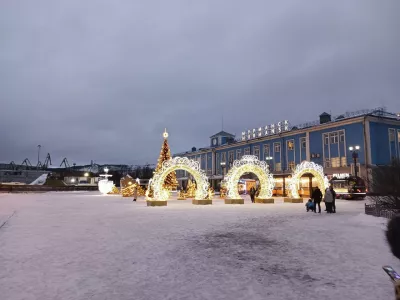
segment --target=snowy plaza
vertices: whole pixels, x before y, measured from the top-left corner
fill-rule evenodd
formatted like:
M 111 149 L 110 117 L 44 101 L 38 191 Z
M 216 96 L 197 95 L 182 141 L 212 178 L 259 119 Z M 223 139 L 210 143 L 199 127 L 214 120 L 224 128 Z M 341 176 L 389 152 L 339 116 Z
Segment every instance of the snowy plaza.
M 131 198 L 110 195 L 104 196 L 98 192 L 52 193 L 39 194 L 0 194 L 0 239 L 0 298 L 5 300 L 40 299 L 144 299 L 364 299 L 393 299 L 393 286 L 381 266 L 390 264 L 398 268 L 398 262 L 391 254 L 384 238 L 386 220 L 364 215 L 364 201 L 337 201 L 337 213 L 332 215 L 307 213 L 303 204 L 283 203 L 282 199 L 277 199 L 274 204 L 252 204 L 247 197 L 244 205 L 225 205 L 223 200 L 214 197 L 213 205 L 203 206 L 192 205 L 191 201 L 170 200 L 165 207 L 148 207 L 142 197 L 134 204 Z

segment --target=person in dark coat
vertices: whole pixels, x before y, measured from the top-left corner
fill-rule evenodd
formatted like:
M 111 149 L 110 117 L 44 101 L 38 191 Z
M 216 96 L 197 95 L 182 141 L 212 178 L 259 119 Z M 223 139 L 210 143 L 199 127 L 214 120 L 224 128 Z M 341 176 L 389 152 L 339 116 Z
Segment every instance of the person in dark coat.
M 317 212 L 321 213 L 321 208 L 320 204 L 323 196 L 321 191 L 318 186 L 312 193 L 312 198 L 314 201 L 314 213 L 316 213 L 317 207 L 318 206 L 319 211 Z
M 331 213 L 333 212 L 332 207 L 333 199 L 333 195 L 330 189 L 331 188 L 327 188 L 325 192 L 324 199 L 324 201 L 326 205 L 327 211 L 327 213 Z
M 336 207 L 335 203 L 336 197 L 336 192 L 334 190 L 332 185 L 330 185 L 330 188 L 329 188 L 331 192 L 333 197 L 332 208 L 332 213 L 336 213 Z
M 254 186 L 250 188 L 250 192 L 251 202 L 253 203 L 255 202 L 255 198 L 256 190 L 254 187 Z

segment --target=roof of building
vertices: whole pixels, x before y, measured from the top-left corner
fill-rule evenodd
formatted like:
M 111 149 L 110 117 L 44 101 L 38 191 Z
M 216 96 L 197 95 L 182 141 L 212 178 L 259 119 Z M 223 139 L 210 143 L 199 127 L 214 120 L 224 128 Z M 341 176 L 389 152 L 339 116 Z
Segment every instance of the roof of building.
M 386 119 L 399 120 L 400 122 L 400 114 L 391 113 L 387 111 L 385 107 L 379 107 L 374 109 L 366 109 L 352 112 L 348 112 L 336 116 L 332 116 L 331 121 L 321 124 L 319 119 L 314 121 L 296 125 L 291 127 L 288 132 L 296 130 L 301 130 L 314 127 L 324 126 L 338 122 L 364 116 L 372 116 Z M 196 151 L 192 152 L 191 151 L 183 152 L 175 154 L 175 156 L 187 154 L 192 153 L 197 153 L 202 151 L 220 147 L 225 145 L 238 143 L 242 142 L 241 137 L 235 140 L 235 141 L 214 147 L 206 147 L 200 148 Z M 226 136 L 233 137 L 235 136 L 224 131 L 222 131 L 210 137 L 212 138 L 218 136 Z M 325 112 L 321 116 L 331 115 Z M 255 140 L 260 138 L 256 138 Z
M 211 136 L 210 138 L 216 137 L 218 136 L 231 137 L 235 137 L 235 135 L 229 133 L 224 131 L 222 131 L 218 132 L 218 133 Z

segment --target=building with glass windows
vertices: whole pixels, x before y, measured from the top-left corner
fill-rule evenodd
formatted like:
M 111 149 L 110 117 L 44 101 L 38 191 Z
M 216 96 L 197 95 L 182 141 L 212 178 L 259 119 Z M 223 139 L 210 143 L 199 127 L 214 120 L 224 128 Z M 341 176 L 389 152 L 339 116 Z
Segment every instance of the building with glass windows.
M 286 195 L 287 181 L 296 165 L 305 160 L 314 162 L 323 166 L 325 174 L 330 178 L 334 177 L 341 178 L 348 176 L 356 171 L 360 177 L 367 178 L 368 168 L 378 165 L 387 165 L 395 158 L 400 159 L 400 118 L 399 114 L 390 113 L 382 108 L 371 110 L 366 110 L 339 115 L 334 117 L 326 113 L 321 114 L 318 121 L 292 126 L 286 121 L 242 132 L 242 136 L 238 138 L 228 132 L 222 131 L 210 137 L 209 146 L 197 149 L 193 147 L 191 151 L 175 154 L 174 157 L 179 156 L 199 161 L 201 167 L 208 175 L 211 186 L 218 190 L 219 184 L 232 165 L 234 160 L 239 159 L 244 155 L 254 155 L 267 162 L 276 180 L 275 195 Z M 184 171 L 177 171 L 177 178 L 184 189 L 190 175 Z M 315 185 L 311 175 L 302 179 L 301 185 L 308 189 Z M 354 152 L 357 156 L 355 165 Z

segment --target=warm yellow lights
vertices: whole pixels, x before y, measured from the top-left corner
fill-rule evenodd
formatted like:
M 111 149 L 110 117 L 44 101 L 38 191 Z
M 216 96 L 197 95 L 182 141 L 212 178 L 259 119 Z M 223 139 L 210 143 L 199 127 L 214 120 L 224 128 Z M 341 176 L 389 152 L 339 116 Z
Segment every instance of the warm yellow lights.
M 262 199 L 271 198 L 273 193 L 274 184 L 274 180 L 272 175 L 269 171 L 268 166 L 265 161 L 260 161 L 256 156 L 250 155 L 245 155 L 239 160 L 235 160 L 232 167 L 227 174 L 224 179 L 222 183 L 223 187 L 226 187 L 227 191 L 227 197 L 231 199 L 241 199 L 238 190 L 238 183 L 241 176 L 245 173 L 251 173 L 255 174 L 258 178 L 260 183 L 260 191 L 258 197 Z
M 300 198 L 298 191 L 301 178 L 304 174 L 312 174 L 316 181 L 319 188 L 321 189 L 322 193 L 324 193 L 325 189 L 329 187 L 329 182 L 327 178 L 324 174 L 323 167 L 313 162 L 305 161 L 298 165 L 297 165 L 292 175 L 292 177 L 289 183 L 289 189 L 292 198 Z
M 197 189 L 195 193 L 195 200 L 202 200 L 206 198 L 208 194 L 209 183 L 205 172 L 201 170 L 199 162 L 191 160 L 186 157 L 175 157 L 175 158 L 164 161 L 160 170 L 154 173 L 153 179 L 150 179 L 148 188 L 146 192 L 146 199 L 151 200 L 159 200 L 164 201 L 168 200 L 170 194 L 169 190 L 164 187 L 164 182 L 168 174 L 177 170 L 184 170 L 191 174 L 196 182 L 197 186 Z M 154 191 L 153 197 L 151 197 L 150 190 Z

